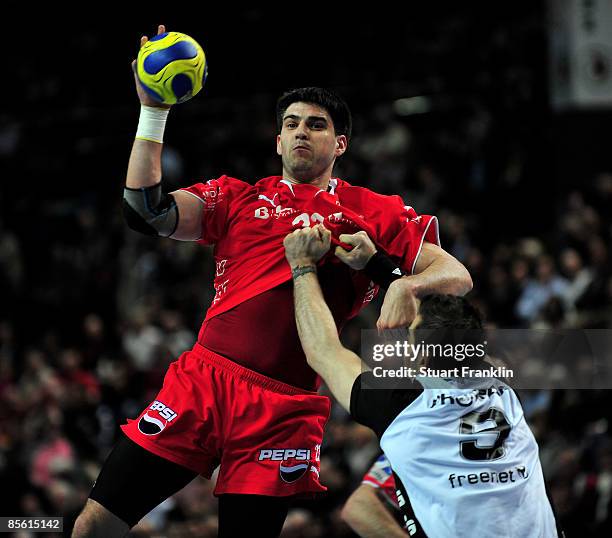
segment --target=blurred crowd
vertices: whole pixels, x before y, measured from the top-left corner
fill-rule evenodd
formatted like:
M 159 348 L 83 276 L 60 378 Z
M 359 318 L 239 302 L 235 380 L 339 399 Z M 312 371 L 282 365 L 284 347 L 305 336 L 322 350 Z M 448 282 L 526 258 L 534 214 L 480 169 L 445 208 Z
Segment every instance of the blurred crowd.
M 44 105 L 21 120 L 9 110 L 0 117 L 0 164 L 9 180 L 0 187 L 0 503 L 3 515 L 63 515 L 68 529 L 82 506 L 104 459 L 120 433 L 117 426 L 140 412 L 158 391 L 169 363 L 192 345 L 212 296 L 213 264 L 211 250 L 194 244 L 140 236 L 123 225 L 120 207 L 123 173 L 136 124 L 137 106 L 114 109 L 112 119 L 83 92 L 68 111 L 60 79 L 44 78 L 29 85 L 25 95 L 29 105 Z M 428 99 L 425 109 L 413 114 L 402 99 L 406 84 L 350 85 L 338 74 L 337 85 L 355 111 L 355 136 L 347 155 L 338 162 L 336 176 L 383 193 L 398 193 L 419 212 L 439 216 L 442 246 L 467 266 L 476 284 L 470 296 L 494 328 L 612 328 L 612 164 L 593 159 L 576 173 L 563 149 L 572 143 L 576 159 L 584 158 L 583 133 L 561 124 L 561 133 L 572 131 L 574 138 L 561 142 L 547 131 L 553 121 L 544 117 L 540 80 L 527 51 L 540 41 L 541 28 L 529 17 L 519 24 L 492 31 L 472 71 L 468 99 L 463 85 L 431 79 L 431 88 L 455 97 Z M 540 446 L 544 471 L 561 520 L 571 536 L 612 536 L 612 393 L 608 390 L 534 390 L 521 393 L 526 413 Z M 226 174 L 250 181 L 281 172 L 274 150 L 273 93 L 232 98 L 213 95 L 172 110 L 163 160 L 166 190 Z M 297 504 L 288 516 L 283 537 L 352 537 L 339 510 L 380 450 L 371 431 L 352 422 L 342 409 L 334 405 L 322 449 L 321 476 L 329 494 L 315 502 Z M 133 532 L 138 536 L 215 537 L 216 507 L 212 481 L 198 479 L 149 514 Z M 358 352 L 361 328 L 374 328 L 380 297 L 346 328 L 341 338 Z M 440 57 L 448 56 L 455 37 L 466 29 L 459 19 L 445 21 L 445 41 L 438 42 Z M 452 71 L 452 64 L 438 66 L 439 72 Z M 400 81 L 407 73 L 390 73 Z M 85 49 L 95 46 L 82 37 Z
M 0 483 L 12 485 L 0 489 L 2 513 L 26 515 L 66 515 L 68 525 L 82 506 L 104 458 L 118 436 L 118 425 L 141 410 L 157 392 L 168 364 L 194 342 L 199 321 L 210 301 L 213 264 L 210 251 L 195 244 L 153 239 L 137 235 L 123 226 L 116 201 L 114 214 L 104 215 L 93 206 L 81 207 L 49 225 L 70 230 L 69 235 L 53 234 L 53 242 L 36 245 L 40 266 L 28 268 L 29 246 L 6 221 L 0 230 L 0 275 L 4 297 L 0 325 Z M 462 206 L 440 201 L 446 189 L 444 176 L 419 163 L 414 186 L 393 173 L 376 175 L 418 209 L 439 214 L 443 246 L 468 266 L 476 284 L 471 295 L 492 326 L 508 328 L 611 328 L 612 278 L 610 259 L 610 222 L 606 213 L 612 194 L 612 174 L 603 172 L 590 179 L 584 189 L 557 193 L 558 219 L 542 224 L 532 236 L 497 242 L 491 247 L 479 240 L 483 227 L 496 226 L 475 212 L 462 212 Z M 562 520 L 568 529 L 579 529 L 583 536 L 604 536 L 612 521 L 612 438 L 608 427 L 612 406 L 608 391 L 535 391 L 524 394 L 525 407 L 540 444 L 545 471 Z M 379 450 L 371 432 L 353 422 L 335 405 L 322 451 L 322 477 L 330 492 L 323 500 L 294 508 L 288 519 L 284 536 L 351 536 L 339 513 L 343 503 Z M 216 503 L 211 494 L 213 484 L 201 478 L 149 515 L 139 527 L 143 537 L 164 531 L 168 536 L 214 536 Z M 387 169 L 390 149 L 399 162 L 409 153 L 410 130 L 400 123 L 385 136 L 355 142 L 356 159 L 371 160 L 371 170 Z M 342 338 L 358 351 L 361 328 L 373 328 L 380 300 L 348 327 Z M 169 152 L 171 160 L 180 155 L 176 150 Z M 341 163 L 346 168 L 359 164 Z

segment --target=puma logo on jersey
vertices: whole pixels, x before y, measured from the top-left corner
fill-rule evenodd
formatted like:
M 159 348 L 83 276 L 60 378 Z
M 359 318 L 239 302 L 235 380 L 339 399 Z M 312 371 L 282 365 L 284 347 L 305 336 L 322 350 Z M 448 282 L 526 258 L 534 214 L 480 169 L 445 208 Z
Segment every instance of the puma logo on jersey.
M 275 193 L 272 199 L 271 199 L 265 195 L 261 194 L 258 197 L 258 199 L 262 199 L 268 202 L 272 205 L 272 207 L 276 208 L 277 206 L 274 201 L 278 195 L 278 193 Z

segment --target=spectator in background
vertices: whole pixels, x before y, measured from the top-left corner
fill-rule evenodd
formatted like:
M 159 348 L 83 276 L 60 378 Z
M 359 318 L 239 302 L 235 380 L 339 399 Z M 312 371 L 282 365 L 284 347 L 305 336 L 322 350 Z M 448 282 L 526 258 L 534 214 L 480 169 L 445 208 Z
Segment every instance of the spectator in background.
M 174 360 L 172 359 L 178 356 L 186 349 L 193 347 L 196 337 L 194 333 L 186 328 L 180 312 L 170 309 L 160 312 L 160 324 L 164 334 L 162 347 L 165 349 L 168 361 Z
M 444 187 L 442 179 L 436 172 L 432 166 L 428 165 L 422 165 L 417 167 L 415 174 L 415 187 L 407 188 L 409 198 L 413 203 L 416 208 L 423 207 L 439 207 L 439 201 L 444 191 Z M 446 217 L 441 215 L 441 221 L 444 226 L 445 222 L 450 228 L 450 222 L 447 223 Z
M 571 248 L 566 248 L 561 254 L 560 258 L 561 268 L 563 273 L 568 280 L 568 284 L 562 295 L 565 308 L 571 311 L 575 310 L 575 304 L 584 294 L 590 285 L 593 279 L 592 269 L 584 267 L 582 258 L 576 250 Z
M 75 456 L 73 448 L 70 442 L 62 432 L 63 418 L 60 407 L 48 406 L 44 415 L 47 420 L 45 422 L 43 438 L 31 455 L 31 479 L 32 483 L 41 487 L 46 487 L 50 486 L 55 476 L 74 467 L 75 463 Z
M 531 324 L 530 329 L 549 330 L 567 328 L 566 310 L 563 302 L 560 297 L 553 295 L 547 301 L 541 308 L 536 319 Z
M 491 267 L 488 274 L 488 281 L 486 284 L 487 295 L 486 300 L 490 314 L 490 319 L 501 327 L 510 327 L 515 326 L 517 320 L 514 309 L 518 296 L 516 288 L 504 266 L 500 264 L 496 264 Z
M 587 204 L 582 193 L 578 191 L 572 191 L 567 196 L 564 208 L 559 220 L 561 224 L 559 228 L 562 233 L 562 244 L 578 249 L 582 248 L 593 236 L 597 236 L 601 231 L 601 217 L 593 207 Z
M 127 329 L 124 333 L 123 342 L 123 347 L 127 353 L 134 368 L 138 370 L 144 371 L 152 368 L 157 361 L 164 338 L 163 331 L 153 323 L 152 314 L 150 310 L 144 307 L 140 307 L 132 309 L 130 322 Z
M 568 286 L 568 282 L 556 273 L 553 259 L 547 255 L 542 255 L 537 259 L 536 266 L 536 278 L 528 281 L 520 297 L 516 307 L 517 314 L 523 321 L 528 323 L 534 321 L 542 308 L 552 296 L 562 297 Z
M 609 278 L 612 276 L 612 267 L 610 267 L 608 249 L 602 238 L 598 236 L 593 236 L 588 242 L 588 246 L 590 257 L 590 263 L 592 270 L 592 280 L 586 291 L 577 301 L 577 306 L 586 310 L 597 310 L 604 309 L 609 303 L 607 299 L 607 287 Z
M 608 172 L 604 172 L 597 175 L 594 181 L 594 192 L 591 201 L 592 205 L 598 212 L 601 217 L 609 211 L 612 206 L 612 173 Z
M 367 125 L 367 130 L 355 143 L 355 151 L 370 167 L 372 174 L 376 174 L 378 191 L 383 194 L 393 194 L 398 193 L 404 197 L 403 191 L 408 170 L 408 154 L 411 148 L 412 137 L 410 132 L 404 123 L 400 122 L 389 104 L 384 103 L 376 106 Z M 416 205 L 417 210 L 424 206 Z
M 101 316 L 97 313 L 89 313 L 84 316 L 82 323 L 82 330 L 79 336 L 76 340 L 78 342 L 75 346 L 80 352 L 82 356 L 82 365 L 84 369 L 89 370 L 95 369 L 96 366 L 108 350 L 115 342 L 116 335 L 110 332 Z
M 464 263 L 468 260 L 472 249 L 473 243 L 467 230 L 467 226 L 466 219 L 462 216 L 456 213 L 450 212 L 443 212 L 441 215 L 442 222 L 441 229 L 441 233 L 445 238 L 445 247 L 449 253 L 459 260 Z
M 0 289 L 3 295 L 0 305 L 0 315 L 7 315 L 11 313 L 17 303 L 18 295 L 25 280 L 25 275 L 22 248 L 17 235 L 4 228 L 2 219 L 0 216 Z
M 529 280 L 529 261 L 524 257 L 520 256 L 515 258 L 512 262 L 511 267 L 511 276 L 513 284 L 519 292 L 522 292 L 526 286 Z

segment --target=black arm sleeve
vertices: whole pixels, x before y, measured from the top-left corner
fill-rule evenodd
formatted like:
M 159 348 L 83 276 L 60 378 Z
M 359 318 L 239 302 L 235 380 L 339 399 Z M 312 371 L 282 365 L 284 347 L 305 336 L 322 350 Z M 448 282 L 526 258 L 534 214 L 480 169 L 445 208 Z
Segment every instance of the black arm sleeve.
M 376 378 L 371 371 L 363 373 L 356 378 L 351 391 L 350 412 L 354 420 L 372 429 L 380 439 L 394 419 L 423 392 L 423 388 L 415 381 L 415 388 L 404 388 L 394 387 L 392 380 Z
M 379 250 L 369 260 L 364 269 L 365 274 L 376 284 L 386 290 L 392 282 L 400 278 L 405 275 L 400 266 L 396 263 L 387 255 Z

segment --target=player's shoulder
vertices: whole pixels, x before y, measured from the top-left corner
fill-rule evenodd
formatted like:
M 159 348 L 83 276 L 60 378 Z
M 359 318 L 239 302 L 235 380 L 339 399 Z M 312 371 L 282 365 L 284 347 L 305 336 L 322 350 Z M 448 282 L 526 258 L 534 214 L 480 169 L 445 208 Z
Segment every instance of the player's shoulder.
M 213 179 L 203 180 L 192 185 L 181 189 L 197 194 L 201 194 L 207 197 L 209 197 L 215 193 L 222 194 L 246 193 L 256 188 L 251 183 L 228 175 L 222 175 Z
M 382 194 L 366 187 L 351 184 L 344 180 L 336 178 L 338 195 L 343 199 L 348 198 L 346 199 L 370 203 L 373 205 L 393 205 L 403 207 L 404 203 L 402 197 L 396 194 L 390 195 Z
M 246 181 L 230 176 L 224 174 L 218 177 L 211 179 L 203 179 L 193 184 L 192 187 L 208 188 L 213 187 L 217 187 L 226 185 L 247 186 L 253 186 Z
M 256 191 L 254 186 L 245 181 L 227 175 L 223 175 L 213 179 L 204 180 L 187 187 L 183 187 L 179 190 L 186 192 L 197 198 L 204 204 L 204 208 L 211 211 L 219 206 L 240 208 L 247 201 L 252 198 L 256 198 Z
M 225 186 L 230 187 L 238 189 L 254 189 L 254 185 L 250 182 L 245 180 L 226 175 L 219 176 L 220 177 L 206 181 L 205 185 L 216 186 L 214 185 Z

